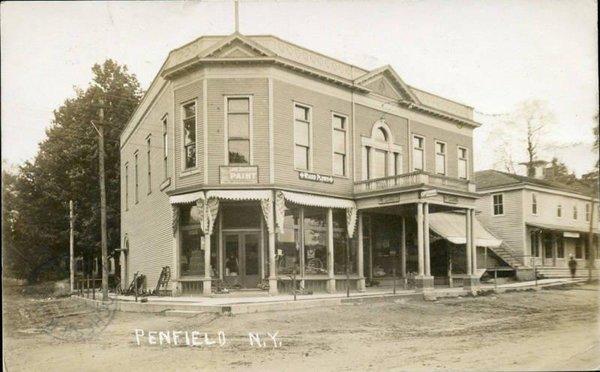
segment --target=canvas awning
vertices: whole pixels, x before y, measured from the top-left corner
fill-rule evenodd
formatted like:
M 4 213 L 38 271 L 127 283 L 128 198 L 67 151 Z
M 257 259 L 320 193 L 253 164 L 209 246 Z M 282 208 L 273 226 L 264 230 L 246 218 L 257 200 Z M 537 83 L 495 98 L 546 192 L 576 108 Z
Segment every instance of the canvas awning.
M 322 196 L 308 194 L 298 193 L 286 191 L 281 191 L 285 199 L 293 203 L 306 206 L 310 206 L 328 208 L 339 208 L 341 209 L 356 208 L 355 202 L 351 200 Z
M 189 204 L 194 203 L 198 200 L 204 200 L 205 198 L 204 193 L 203 191 L 199 191 L 197 192 L 189 193 L 185 194 L 170 196 L 169 199 L 170 204 Z
M 267 200 L 271 198 L 271 190 L 212 190 L 207 192 L 206 199 L 215 198 L 229 200 Z
M 465 215 L 453 213 L 433 213 L 429 215 L 429 221 L 430 229 L 447 240 L 454 244 L 466 244 L 466 219 Z M 498 247 L 502 244 L 502 240 L 498 239 L 483 227 L 479 221 L 475 218 L 473 221 L 473 226 L 476 246 L 495 248 Z

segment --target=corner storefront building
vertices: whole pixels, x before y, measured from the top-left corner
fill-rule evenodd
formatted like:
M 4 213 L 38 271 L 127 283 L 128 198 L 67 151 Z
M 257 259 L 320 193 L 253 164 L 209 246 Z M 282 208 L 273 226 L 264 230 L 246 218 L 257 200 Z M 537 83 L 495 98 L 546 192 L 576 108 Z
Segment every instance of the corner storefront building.
M 354 290 L 364 290 L 369 281 L 389 279 L 395 269 L 417 287 L 431 287 L 454 275 L 466 285 L 475 285 L 482 271 L 476 242 L 491 246 L 500 244 L 476 222 L 474 206 L 477 195 L 472 181 L 472 139 L 477 123 L 473 121 L 472 108 L 407 85 L 389 65 L 370 71 L 334 59 L 271 36 L 248 36 L 237 33 L 226 36 L 205 36 L 171 52 L 121 135 L 121 179 L 122 220 L 121 281 L 131 283 L 134 273 L 145 274 L 148 288 L 154 286 L 163 267 L 169 266 L 172 273 L 170 287 L 173 294 L 209 294 L 217 288 L 267 288 L 271 294 L 290 290 L 293 276 L 307 290 L 332 292 L 345 289 L 347 275 Z

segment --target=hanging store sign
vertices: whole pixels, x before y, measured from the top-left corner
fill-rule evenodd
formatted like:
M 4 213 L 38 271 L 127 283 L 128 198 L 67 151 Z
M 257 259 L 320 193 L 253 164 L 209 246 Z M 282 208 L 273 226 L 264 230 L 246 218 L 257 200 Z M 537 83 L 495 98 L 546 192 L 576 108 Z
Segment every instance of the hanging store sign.
M 254 184 L 258 183 L 258 166 L 220 166 L 220 184 Z
M 318 174 L 314 173 L 304 172 L 299 172 L 299 179 L 304 180 L 308 180 L 312 181 L 317 182 L 332 184 L 334 183 L 334 180 L 332 176 Z
M 422 191 L 420 195 L 421 198 L 427 198 L 437 196 L 437 194 L 438 194 L 436 189 L 434 189 L 430 190 Z

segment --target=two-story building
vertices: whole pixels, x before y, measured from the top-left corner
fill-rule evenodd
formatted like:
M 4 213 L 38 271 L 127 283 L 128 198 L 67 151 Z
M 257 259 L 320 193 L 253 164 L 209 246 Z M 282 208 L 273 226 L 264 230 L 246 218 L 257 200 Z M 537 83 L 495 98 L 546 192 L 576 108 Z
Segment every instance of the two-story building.
M 518 276 L 520 271 L 530 274 L 535 266 L 537 272 L 547 277 L 569 277 L 568 260 L 572 254 L 578 264 L 578 276 L 587 275 L 587 261 L 591 254 L 595 254 L 597 268 L 600 256 L 598 249 L 598 209 L 591 210 L 598 207 L 598 199 L 583 191 L 574 187 L 542 179 L 544 172 L 538 165 L 533 178 L 491 170 L 475 172 L 474 179 L 481 197 L 476 203 L 480 213 L 478 217 L 486 227 L 496 236 L 502 239 L 508 248 L 506 252 L 510 257 L 502 257 L 507 261 L 514 261 Z M 593 244 L 591 250 L 588 241 L 591 225 L 593 229 Z
M 473 130 L 477 127 L 472 108 L 407 85 L 389 65 L 369 71 L 268 35 L 249 36 L 236 33 L 226 36 L 204 36 L 171 52 L 121 135 L 122 281 L 130 282 L 135 272 L 146 275 L 150 288 L 157 281 L 162 267 L 170 266 L 173 293 L 209 293 L 216 281 L 234 289 L 268 286 L 270 293 L 289 289 L 294 271 L 304 289 L 330 291 L 343 290 L 348 274 L 352 288 L 363 290 L 367 279 L 390 277 L 397 266 L 399 276 L 410 277 L 417 287 L 433 286 L 432 264 L 438 252 L 430 250 L 436 214 L 445 213 L 458 226 L 452 239 L 462 249 L 454 269 L 463 274 L 465 286 L 478 282 L 476 240 L 489 237 L 473 217 L 477 195 L 471 179 L 473 166 Z

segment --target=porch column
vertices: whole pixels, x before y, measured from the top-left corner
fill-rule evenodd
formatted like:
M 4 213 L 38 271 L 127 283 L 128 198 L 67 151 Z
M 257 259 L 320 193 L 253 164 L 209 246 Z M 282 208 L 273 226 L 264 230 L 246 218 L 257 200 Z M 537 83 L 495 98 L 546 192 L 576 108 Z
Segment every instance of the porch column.
M 417 203 L 417 235 L 418 245 L 417 243 L 418 251 L 418 276 L 424 276 L 425 272 L 424 271 L 424 244 L 423 237 L 424 239 L 423 230 L 423 203 Z
M 204 269 L 205 273 L 203 283 L 203 295 L 209 295 L 212 293 L 211 288 L 211 266 L 210 264 L 211 254 L 210 250 L 211 246 L 211 235 L 207 233 L 204 237 Z
M 275 222 L 276 211 L 274 210 L 275 206 L 274 200 L 276 200 L 275 192 L 272 192 L 272 199 L 271 204 L 269 207 L 271 211 L 269 218 L 268 225 L 268 239 L 269 281 L 269 295 L 277 295 L 278 293 L 277 281 L 276 272 L 276 237 L 275 233 L 277 228 Z
M 466 262 L 466 274 L 471 276 L 472 272 L 472 264 L 471 241 L 472 236 L 471 233 L 471 214 L 469 209 L 465 209 L 466 223 L 465 229 L 466 233 L 465 249 L 467 261 Z
M 332 208 L 327 208 L 327 248 L 328 270 L 327 293 L 335 293 L 334 263 L 334 255 L 333 232 L 333 212 Z
M 406 279 L 406 259 L 407 261 L 406 252 L 406 232 L 405 217 L 402 217 L 401 222 L 402 230 L 401 251 L 401 267 L 400 269 L 402 278 Z
M 468 208 L 466 211 L 466 244 L 467 266 L 467 274 L 464 281 L 463 286 L 468 289 L 472 289 L 479 284 L 479 279 L 476 273 L 476 267 L 477 263 L 476 258 L 476 247 L 475 243 L 474 222 L 474 209 Z
M 558 238 L 556 234 L 554 233 L 553 232 L 552 247 L 552 256 L 553 266 L 556 267 L 557 252 L 558 244 Z
M 425 276 L 431 276 L 430 265 L 430 243 L 429 220 L 429 203 L 423 203 L 424 215 L 424 225 L 423 229 L 424 237 L 424 249 L 425 271 Z
M 357 214 L 358 222 L 357 230 L 358 228 L 357 237 L 358 241 L 357 248 L 357 269 L 358 277 L 357 288 L 359 292 L 365 291 L 364 265 L 363 264 L 363 219 L 362 212 L 358 210 Z
M 471 241 L 472 263 L 472 270 L 471 274 L 473 275 L 477 275 L 477 249 L 475 235 L 475 231 L 474 227 L 475 221 L 475 211 L 474 209 L 470 209 L 471 217 L 471 226 L 470 230 L 471 236 L 470 242 Z

